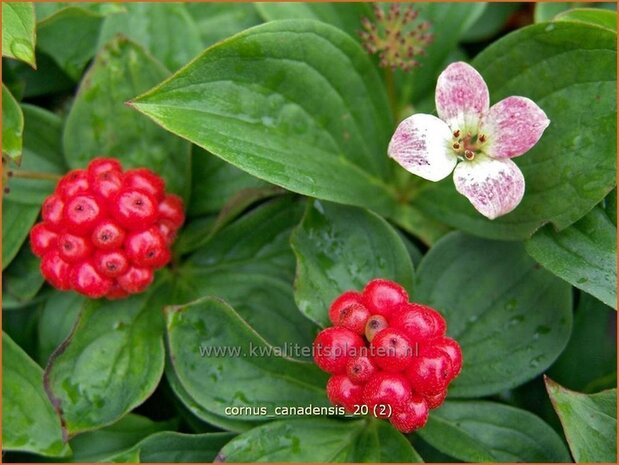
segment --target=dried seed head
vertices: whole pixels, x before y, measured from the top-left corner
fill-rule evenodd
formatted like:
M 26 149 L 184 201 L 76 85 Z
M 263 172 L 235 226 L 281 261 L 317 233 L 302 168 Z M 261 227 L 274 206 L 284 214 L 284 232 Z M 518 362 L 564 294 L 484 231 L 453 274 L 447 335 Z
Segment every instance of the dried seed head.
M 379 53 L 379 66 L 387 68 L 409 71 L 420 64 L 414 57 L 426 54 L 424 48 L 433 41 L 433 36 L 427 32 L 431 26 L 429 22 L 420 20 L 418 11 L 412 6 L 403 8 L 398 4 L 392 4 L 386 11 L 378 5 L 373 5 L 374 16 L 373 20 L 366 17 L 361 20 L 361 24 L 365 31 L 360 31 L 359 35 L 366 51 L 371 54 Z

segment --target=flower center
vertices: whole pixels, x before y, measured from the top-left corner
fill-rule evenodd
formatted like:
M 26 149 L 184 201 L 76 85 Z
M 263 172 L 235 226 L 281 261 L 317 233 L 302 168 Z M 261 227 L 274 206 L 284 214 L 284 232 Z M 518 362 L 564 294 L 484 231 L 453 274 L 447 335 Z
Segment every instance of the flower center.
M 487 137 L 483 134 L 479 133 L 474 135 L 470 132 L 463 133 L 462 131 L 457 130 L 453 132 L 453 139 L 452 148 L 456 155 L 462 160 L 466 160 L 470 161 L 474 160 L 475 156 L 483 152 L 483 148 L 487 141 Z

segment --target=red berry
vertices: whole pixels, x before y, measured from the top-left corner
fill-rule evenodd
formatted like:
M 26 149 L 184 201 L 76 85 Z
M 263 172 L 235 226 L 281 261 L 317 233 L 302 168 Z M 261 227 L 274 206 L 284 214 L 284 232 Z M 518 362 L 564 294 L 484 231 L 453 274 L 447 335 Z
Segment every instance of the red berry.
M 340 314 L 342 310 L 352 304 L 361 303 L 362 297 L 360 293 L 352 291 L 346 291 L 341 295 L 333 301 L 329 309 L 329 317 L 331 322 L 335 325 L 339 324 L 340 318 Z
M 406 374 L 414 390 L 423 395 L 432 395 L 437 394 L 446 389 L 450 380 L 452 379 L 452 365 L 448 354 L 435 346 L 421 346 L 418 356 L 412 357 L 412 360 L 406 372 Z
M 43 222 L 33 227 L 30 234 L 32 251 L 42 258 L 41 272 L 51 284 L 63 290 L 73 289 L 92 298 L 106 296 L 111 299 L 123 298 L 130 294 L 144 291 L 154 279 L 154 269 L 164 266 L 171 258 L 170 248 L 185 218 L 183 202 L 178 196 L 165 193 L 165 182 L 152 171 L 142 168 L 123 172 L 122 164 L 117 159 L 100 157 L 91 161 L 86 169 L 73 170 L 65 175 L 59 182 L 54 193 L 45 199 L 42 208 Z
M 359 385 L 364 384 L 375 374 L 377 370 L 368 356 L 364 355 L 360 355 L 354 358 L 350 358 L 346 366 L 346 373 L 349 379 L 354 383 Z
M 444 335 L 446 327 L 444 319 L 434 310 L 425 306 L 413 303 L 406 303 L 398 308 L 394 313 L 391 322 L 392 326 L 402 330 L 414 341 L 420 341 L 435 338 Z
M 69 277 L 70 265 L 60 257 L 58 250 L 52 250 L 43 256 L 40 267 L 41 272 L 45 279 L 56 288 L 62 290 L 67 290 L 71 288 Z
M 353 413 L 357 410 L 357 406 L 362 405 L 362 396 L 363 390 L 362 386 L 356 385 L 345 375 L 334 375 L 329 380 L 327 384 L 327 395 L 332 404 L 338 406 L 342 406 L 348 413 Z
M 117 172 L 122 173 L 122 165 L 118 160 L 111 158 L 98 157 L 94 159 L 88 164 L 87 171 L 89 178 L 91 182 L 101 174 L 113 171 Z
M 153 272 L 151 268 L 140 268 L 131 266 L 126 273 L 118 277 L 117 280 L 122 289 L 131 294 L 143 292 L 151 283 L 154 277 Z
M 122 190 L 115 198 L 111 206 L 111 213 L 115 220 L 122 226 L 129 229 L 141 230 L 148 227 L 156 221 L 157 217 L 156 201 L 150 194 L 136 190 Z
M 447 395 L 447 389 L 444 390 L 434 395 L 426 395 L 425 397 L 427 404 L 430 409 L 433 409 L 439 407 L 444 401 Z
M 69 200 L 68 200 L 64 208 L 63 219 L 65 225 L 69 231 L 75 234 L 82 235 L 89 234 L 94 228 L 104 217 L 104 212 L 102 208 L 95 198 L 89 195 L 79 195 Z
M 401 432 L 405 433 L 409 433 L 424 426 L 427 421 L 429 413 L 429 408 L 424 398 L 416 394 L 413 394 L 408 402 L 401 406 L 396 407 L 393 414 L 389 419 L 393 426 Z
M 382 372 L 377 372 L 366 384 L 363 391 L 363 400 L 368 406 L 370 413 L 379 418 L 387 418 L 398 407 L 405 404 L 411 397 L 411 386 L 408 380 L 401 374 Z
M 82 169 L 76 169 L 66 174 L 58 183 L 56 190 L 65 200 L 82 193 L 88 193 L 90 185 L 89 184 L 87 172 Z
M 158 206 L 159 216 L 162 219 L 168 220 L 173 226 L 176 229 L 180 228 L 185 221 L 184 206 L 183 201 L 179 196 L 172 194 L 167 194 Z
M 122 180 L 122 173 L 118 171 L 106 171 L 91 179 L 91 189 L 97 198 L 107 201 L 113 198 L 121 189 L 123 181 Z
M 169 221 L 165 220 L 160 220 L 156 225 L 168 246 L 173 244 L 177 236 L 177 229 L 173 227 Z
M 332 374 L 341 374 L 345 372 L 347 363 L 350 358 L 357 355 L 361 352 L 361 348 L 365 347 L 364 343 L 360 336 L 353 332 L 345 328 L 337 327 L 330 327 L 320 332 L 314 342 L 314 358 L 315 362 L 322 370 Z
M 127 170 L 124 175 L 124 186 L 130 190 L 136 190 L 147 193 L 156 199 L 156 201 L 160 201 L 164 199 L 165 183 L 163 179 L 150 170 L 145 168 L 138 168 L 136 169 Z
M 126 291 L 119 285 L 117 281 L 114 281 L 114 282 L 111 288 L 108 292 L 105 297 L 110 300 L 113 300 L 122 299 L 128 296 L 130 294 Z
M 42 217 L 47 226 L 58 231 L 62 226 L 63 218 L 64 202 L 60 195 L 56 194 L 52 194 L 46 198 L 42 206 Z
M 91 259 L 89 259 L 76 265 L 71 269 L 70 276 L 71 285 L 76 291 L 85 295 L 91 298 L 99 298 L 104 296 L 109 292 L 114 282 L 110 279 L 100 275 L 97 271 Z
M 362 304 L 354 303 L 342 308 L 340 312 L 340 319 L 337 325 L 349 329 L 357 334 L 364 335 L 366 323 L 370 316 L 370 312 Z
M 125 237 L 125 230 L 123 229 L 117 224 L 111 220 L 105 219 L 96 225 L 91 235 L 91 239 L 95 247 L 105 250 L 112 250 L 117 249 L 123 246 Z
M 162 235 L 156 227 L 152 227 L 146 230 L 130 232 L 125 241 L 125 248 L 128 258 L 136 265 L 140 267 L 148 267 L 159 268 L 165 265 L 170 259 L 170 252 Z
M 109 251 L 99 250 L 94 254 L 93 262 L 96 269 L 101 275 L 110 278 L 115 278 L 125 273 L 129 267 L 129 261 L 123 250 L 115 250 Z
M 363 292 L 363 302 L 372 314 L 379 314 L 388 318 L 395 309 L 402 304 L 408 302 L 408 294 L 399 284 L 385 279 L 374 279 L 367 284 Z
M 73 263 L 84 260 L 90 256 L 93 248 L 91 242 L 88 238 L 67 233 L 62 233 L 58 239 L 58 247 L 61 258 L 70 263 Z
M 460 374 L 462 367 L 463 359 L 461 349 L 458 343 L 453 339 L 448 337 L 444 337 L 432 342 L 434 346 L 439 349 L 445 352 L 449 356 L 452 366 L 452 375 L 451 379 L 455 378 Z
M 404 370 L 410 365 L 416 349 L 415 345 L 406 335 L 403 331 L 395 328 L 387 328 L 376 334 L 371 343 L 371 349 L 372 361 L 380 368 L 386 371 L 397 372 Z
M 389 326 L 389 325 L 385 317 L 381 315 L 371 315 L 366 322 L 365 333 L 366 338 L 370 343 L 376 335 L 383 330 Z
M 30 235 L 30 239 L 31 249 L 34 254 L 39 257 L 43 257 L 48 252 L 56 247 L 57 243 L 58 235 L 47 227 L 46 223 L 38 223 L 31 228 Z

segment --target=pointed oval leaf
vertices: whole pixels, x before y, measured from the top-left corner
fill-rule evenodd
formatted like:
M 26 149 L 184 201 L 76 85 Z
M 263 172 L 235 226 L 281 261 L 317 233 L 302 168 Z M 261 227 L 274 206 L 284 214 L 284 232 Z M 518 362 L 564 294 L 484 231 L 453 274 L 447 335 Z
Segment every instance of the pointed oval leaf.
M 62 457 L 69 455 L 72 451 L 63 441 L 60 420 L 56 415 L 52 406 L 43 389 L 43 371 L 8 335 L 2 332 L 2 358 L 3 362 L 2 391 L 2 415 L 3 433 L 2 437 L 3 449 L 10 450 L 26 451 L 47 456 Z
M 371 62 L 358 44 L 346 34 L 329 25 L 308 20 L 273 22 L 252 28 L 215 45 L 163 83 L 133 101 L 132 105 L 168 130 L 189 140 L 253 175 L 296 192 L 343 203 L 366 206 L 388 213 L 395 205 L 393 189 L 385 183 L 391 169 L 385 152 L 391 129 L 391 120 L 382 84 Z
M 187 63 L 202 50 L 202 43 L 197 25 L 187 10 L 186 5 L 182 3 L 127 3 L 123 5 L 126 11 L 106 18 L 98 38 L 100 47 L 118 34 L 124 35 L 146 49 L 170 70 L 174 71 Z
M 170 287 L 164 276 L 158 276 L 158 287 L 152 287 L 147 293 L 116 301 L 87 301 L 80 314 L 71 334 L 53 353 L 45 372 L 45 385 L 49 396 L 63 420 L 63 426 L 68 437 L 113 423 L 149 397 L 159 382 L 164 369 L 163 325 L 161 311 L 171 292 Z
M 289 344 L 310 345 L 317 330 L 316 326 L 301 313 L 296 310 L 292 290 L 292 281 L 294 274 L 294 257 L 289 241 L 292 228 L 298 224 L 302 215 L 302 204 L 289 196 L 263 204 L 209 238 L 178 270 L 180 294 L 176 302 L 189 302 L 205 296 L 217 296 L 230 304 L 251 327 L 271 344 L 280 347 Z M 306 360 L 310 358 L 307 354 L 292 356 Z
M 455 232 L 442 238 L 422 260 L 416 278 L 414 300 L 425 303 L 439 310 L 446 318 L 449 335 L 457 340 L 462 347 L 464 364 L 461 375 L 450 386 L 450 395 L 458 397 L 477 397 L 496 393 L 519 385 L 541 373 L 556 359 L 567 344 L 572 326 L 572 310 L 571 287 L 542 268 L 528 256 L 522 243 L 505 242 L 485 240 Z
M 165 179 L 168 189 L 187 198 L 190 188 L 190 144 L 167 133 L 138 115 L 124 104 L 127 100 L 165 78 L 168 74 L 167 70 L 140 47 L 120 36 L 106 45 L 98 54 L 92 66 L 83 78 L 75 100 L 67 119 L 63 135 L 64 150 L 68 165 L 72 168 L 85 167 L 90 160 L 101 155 L 117 157 L 126 168 L 147 167 L 158 173 Z
M 370 211 L 354 207 L 341 206 L 327 202 L 309 200 L 304 218 L 291 237 L 291 242 L 297 258 L 297 272 L 295 282 L 295 299 L 300 310 L 308 317 L 323 327 L 330 325 L 328 314 L 328 309 L 332 301 L 346 290 L 361 290 L 371 279 L 378 278 L 392 279 L 412 291 L 413 267 L 405 245 L 395 230 L 383 219 Z
M 617 389 L 611 389 L 590 395 L 583 394 L 566 389 L 550 379 L 546 378 L 546 387 L 554 408 L 560 419 L 573 456 L 576 462 L 598 462 L 617 463 Z
M 167 338 L 171 361 L 175 374 L 185 391 L 203 408 L 221 417 L 231 416 L 226 407 L 251 407 L 230 418 L 234 420 L 264 420 L 274 413 L 274 408 L 280 406 L 329 406 L 325 391 L 326 377 L 313 363 L 295 360 L 286 356 L 296 349 L 309 351 L 311 347 L 274 348 L 258 335 L 229 305 L 217 298 L 208 297 L 184 306 L 166 308 Z M 255 410 L 263 406 L 268 410 L 264 415 Z
M 2 56 L 15 58 L 25 62 L 36 68 L 35 63 L 35 16 L 33 2 L 2 2 Z
M 428 423 L 418 432 L 424 440 L 442 452 L 461 460 L 469 462 L 570 462 L 570 457 L 565 445 L 557 433 L 547 424 L 535 415 L 523 410 L 493 402 L 479 401 L 448 401 L 438 409 L 431 412 Z
M 344 462 L 405 463 L 422 462 L 422 460 L 405 437 L 385 421 L 361 420 L 345 422 L 324 418 L 307 418 L 272 422 L 240 435 L 227 444 L 217 456 L 217 461 L 224 462 Z
M 602 208 L 596 206 L 592 211 L 570 227 L 558 232 L 550 224 L 538 231 L 526 244 L 527 252 L 545 268 L 574 286 L 591 294 L 606 304 L 616 309 L 617 305 L 617 229 Z

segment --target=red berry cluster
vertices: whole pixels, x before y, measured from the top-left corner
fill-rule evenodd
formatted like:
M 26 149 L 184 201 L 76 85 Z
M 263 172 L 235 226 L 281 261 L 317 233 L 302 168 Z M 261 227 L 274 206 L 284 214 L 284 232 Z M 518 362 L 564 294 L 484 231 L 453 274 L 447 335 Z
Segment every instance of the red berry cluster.
M 182 199 L 172 194 L 165 194 L 165 180 L 146 168 L 133 169 L 125 171 L 117 160 L 109 158 L 96 158 L 86 168 L 71 171 L 58 182 L 55 190 L 44 202 L 42 208 L 43 221 L 35 225 L 30 232 L 30 242 L 33 253 L 42 259 L 40 269 L 47 281 L 60 290 L 72 289 L 91 298 L 116 299 L 144 291 L 153 280 L 153 271 L 166 265 L 171 258 L 170 247 L 185 219 Z
M 445 336 L 446 322 L 437 311 L 429 307 L 409 302 L 407 292 L 395 282 L 377 278 L 368 283 L 362 293 L 350 291 L 344 293 L 333 302 L 329 310 L 329 317 L 334 326 L 320 332 L 314 342 L 314 360 L 319 367 L 332 375 L 327 384 L 327 394 L 332 404 L 344 407 L 350 413 L 368 413 L 380 418 L 388 418 L 399 431 L 410 432 L 425 426 L 430 409 L 440 406 L 446 397 L 448 384 L 459 374 L 462 366 L 462 355 L 458 342 Z

